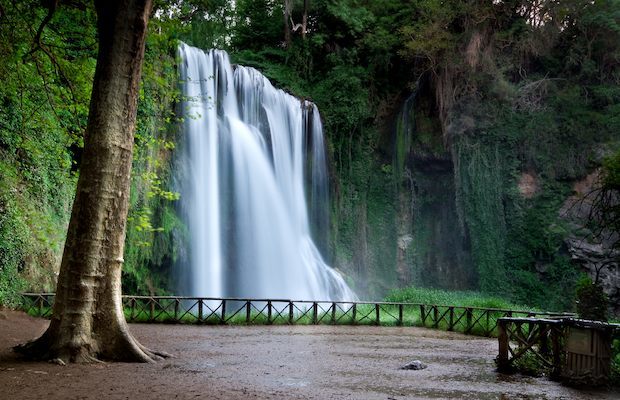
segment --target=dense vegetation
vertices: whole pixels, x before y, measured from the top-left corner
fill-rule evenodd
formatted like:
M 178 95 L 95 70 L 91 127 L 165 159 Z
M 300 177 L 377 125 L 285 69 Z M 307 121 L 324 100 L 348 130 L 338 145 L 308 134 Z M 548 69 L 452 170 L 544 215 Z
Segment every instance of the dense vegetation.
M 372 1 L 368 0 L 236 0 L 184 0 L 157 3 L 149 34 L 139 109 L 132 204 L 123 279 L 126 292 L 142 293 L 172 292 L 171 270 L 186 232 L 176 216 L 171 176 L 177 132 L 175 114 L 176 91 L 175 50 L 178 39 L 202 48 L 224 47 L 236 62 L 257 67 L 282 88 L 315 102 L 321 111 L 328 138 L 332 180 L 332 227 L 329 241 L 330 261 L 348 277 L 362 297 L 383 297 L 392 287 L 417 286 L 480 291 L 532 306 L 572 310 L 576 283 L 582 270 L 572 260 L 566 241 L 572 235 L 596 240 L 597 229 L 560 217 L 575 184 L 604 164 L 609 207 L 616 207 L 618 129 L 620 125 L 620 0 L 499 1 L 455 0 Z M 96 51 L 94 15 L 88 1 L 49 2 L 49 8 L 35 1 L 9 2 L 0 0 L 0 68 L 4 77 L 0 93 L 0 303 L 6 303 L 22 288 L 52 289 L 53 269 L 60 255 L 80 153 Z

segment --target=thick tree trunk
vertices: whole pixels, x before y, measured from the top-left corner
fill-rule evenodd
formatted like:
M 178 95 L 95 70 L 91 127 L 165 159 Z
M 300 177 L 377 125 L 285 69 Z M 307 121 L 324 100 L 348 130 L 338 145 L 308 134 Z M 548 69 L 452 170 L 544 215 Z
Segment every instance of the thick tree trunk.
M 129 195 L 135 120 L 148 17 L 152 6 L 151 0 L 97 0 L 96 7 L 98 17 L 99 51 L 92 95 L 82 163 L 58 281 L 52 320 L 48 330 L 38 339 L 15 349 L 35 358 L 60 359 L 71 362 L 86 362 L 98 359 L 151 362 L 161 356 L 144 348 L 130 335 L 124 316 L 121 301 L 121 273 Z

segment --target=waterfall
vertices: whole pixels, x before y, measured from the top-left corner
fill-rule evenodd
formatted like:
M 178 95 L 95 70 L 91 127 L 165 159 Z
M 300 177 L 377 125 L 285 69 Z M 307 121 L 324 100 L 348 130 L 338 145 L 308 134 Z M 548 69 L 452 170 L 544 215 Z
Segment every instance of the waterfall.
M 184 276 L 179 289 L 183 295 L 220 297 L 306 299 L 311 300 L 352 300 L 356 298 L 339 273 L 327 265 L 311 236 L 311 225 L 317 230 L 326 229 L 327 179 L 325 149 L 319 112 L 314 104 L 300 100 L 276 88 L 255 69 L 241 66 L 232 67 L 226 52 L 219 50 L 204 51 L 182 44 L 179 46 L 184 142 L 181 164 L 182 173 L 180 178 L 181 205 L 189 233 L 189 265 L 184 266 Z M 312 225 L 306 200 L 306 185 L 309 199 L 313 202 Z

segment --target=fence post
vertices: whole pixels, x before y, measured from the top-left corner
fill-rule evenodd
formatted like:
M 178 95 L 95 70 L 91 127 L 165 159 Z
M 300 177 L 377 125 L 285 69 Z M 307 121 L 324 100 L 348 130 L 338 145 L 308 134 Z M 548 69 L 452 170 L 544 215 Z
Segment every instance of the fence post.
M 355 302 L 352 306 L 352 324 L 355 325 L 356 323 L 357 305 Z
M 293 324 L 294 320 L 294 312 L 293 308 L 294 306 L 292 301 L 289 301 L 289 319 L 288 323 L 291 324 Z
M 425 305 L 420 305 L 420 311 L 421 315 L 422 325 L 425 326 L 426 322 L 426 316 L 425 309 Z
M 150 297 L 149 298 L 150 307 L 149 322 L 154 322 L 154 318 L 155 302 L 154 298 Z
M 336 323 L 336 304 L 334 301 L 332 304 L 331 321 L 331 323 L 334 324 Z
M 246 323 L 249 324 L 250 324 L 251 320 L 251 302 L 252 301 L 248 300 L 246 302 Z
M 465 333 L 469 333 L 473 328 L 472 324 L 473 322 L 473 313 L 471 308 L 466 308 L 466 328 Z
M 318 322 L 318 306 L 317 302 L 313 302 L 313 318 L 312 323 L 316 325 Z
M 268 316 L 267 314 L 268 319 L 267 321 L 269 325 L 270 324 L 272 323 L 272 304 L 271 300 L 268 300 L 267 304 L 267 308 Z
M 224 299 L 222 299 L 222 303 L 221 318 L 221 323 L 224 324 L 226 323 L 226 300 Z
M 134 320 L 135 306 L 135 299 L 136 298 L 132 297 L 130 303 L 130 322 Z
M 438 307 L 439 306 L 433 305 L 433 319 L 434 323 L 433 324 L 434 328 L 438 328 L 439 323 L 439 319 L 438 312 L 439 314 Z
M 508 358 L 509 354 L 509 341 L 506 328 L 507 322 L 501 319 L 498 322 L 498 336 L 499 352 L 497 360 L 498 370 L 504 372 L 509 370 L 509 362 Z
M 179 318 L 178 315 L 179 311 L 180 301 L 177 297 L 175 300 L 174 317 L 175 321 L 178 322 L 179 322 Z
M 449 307 L 449 322 L 448 331 L 452 331 L 454 327 L 454 307 Z
M 40 296 L 39 297 L 39 312 L 38 316 L 40 317 L 43 316 L 43 309 L 44 299 L 42 295 Z
M 399 310 L 398 325 L 401 326 L 403 325 L 403 304 L 399 304 Z
M 562 351 L 561 344 L 562 328 L 557 326 L 551 326 L 551 339 L 553 364 L 552 377 L 555 377 L 560 375 L 562 371 L 562 357 L 561 359 Z
M 490 326 L 490 312 L 489 310 L 485 310 L 486 316 L 486 323 L 485 332 L 485 336 L 490 336 L 492 329 Z
M 199 309 L 198 322 L 201 323 L 203 318 L 203 299 L 199 299 L 198 302 Z
M 376 325 L 380 325 L 380 306 L 379 304 L 375 304 L 375 312 L 376 316 L 375 317 L 375 321 Z

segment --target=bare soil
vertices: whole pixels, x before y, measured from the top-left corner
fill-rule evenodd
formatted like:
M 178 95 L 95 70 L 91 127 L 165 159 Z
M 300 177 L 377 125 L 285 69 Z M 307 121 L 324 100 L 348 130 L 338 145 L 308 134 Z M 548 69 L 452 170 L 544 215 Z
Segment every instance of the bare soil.
M 497 340 L 426 329 L 349 326 L 205 326 L 132 324 L 131 331 L 147 347 L 172 353 L 176 357 L 154 364 L 109 363 L 61 366 L 49 363 L 24 361 L 11 351 L 11 347 L 41 335 L 49 321 L 30 317 L 20 312 L 0 310 L 0 399 L 321 399 L 620 399 L 618 390 L 580 391 L 546 379 L 496 373 L 493 360 L 497 351 Z M 427 369 L 416 371 L 398 369 L 416 358 L 429 365 Z

